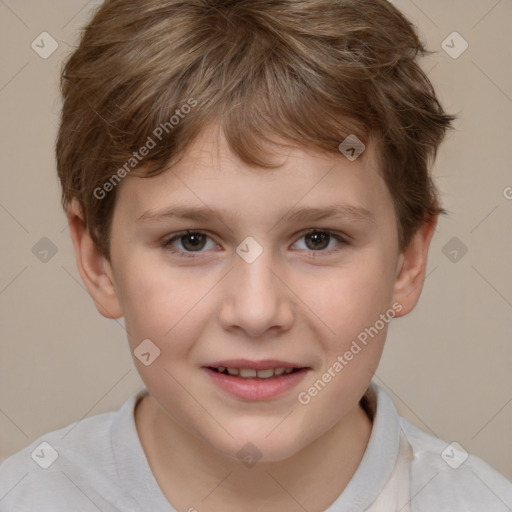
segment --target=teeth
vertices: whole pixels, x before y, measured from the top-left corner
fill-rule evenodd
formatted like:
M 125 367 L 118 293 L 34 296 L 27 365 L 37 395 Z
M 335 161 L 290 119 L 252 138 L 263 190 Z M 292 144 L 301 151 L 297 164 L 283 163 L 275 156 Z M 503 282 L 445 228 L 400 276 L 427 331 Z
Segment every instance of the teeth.
M 222 366 L 218 366 L 216 370 L 220 373 L 226 373 L 232 376 L 237 376 L 241 378 L 251 378 L 268 379 L 285 374 L 289 374 L 293 372 L 293 368 L 282 368 L 268 369 L 258 370 L 247 368 L 227 368 Z
M 258 370 L 257 373 L 258 378 L 269 378 L 274 376 L 274 370 L 272 369 L 268 369 L 264 370 Z
M 256 377 L 257 373 L 258 372 L 254 369 L 248 369 L 242 368 L 239 373 L 240 377 L 245 378 L 249 378 Z

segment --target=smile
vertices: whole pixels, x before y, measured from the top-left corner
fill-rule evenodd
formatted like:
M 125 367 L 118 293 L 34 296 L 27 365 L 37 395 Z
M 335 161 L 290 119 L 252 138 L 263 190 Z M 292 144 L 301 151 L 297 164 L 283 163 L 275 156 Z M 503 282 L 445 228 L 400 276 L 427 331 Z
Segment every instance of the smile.
M 283 361 L 266 361 L 230 360 L 228 361 L 219 361 L 202 367 L 216 387 L 225 393 L 246 400 L 267 400 L 284 395 L 289 392 L 299 384 L 311 368 Z
M 253 368 L 237 368 L 218 366 L 220 367 L 214 368 L 209 368 L 222 374 L 234 376 L 246 379 L 256 378 L 259 379 L 270 379 L 285 374 L 289 374 L 297 370 L 297 368 L 286 368 L 282 367 L 273 369 L 273 368 L 257 370 Z

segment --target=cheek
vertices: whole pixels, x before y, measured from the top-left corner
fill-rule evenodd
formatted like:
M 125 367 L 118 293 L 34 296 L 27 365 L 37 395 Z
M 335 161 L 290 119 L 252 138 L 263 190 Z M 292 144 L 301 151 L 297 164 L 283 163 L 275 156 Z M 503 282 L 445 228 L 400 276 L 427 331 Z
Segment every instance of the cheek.
M 342 269 L 333 274 L 321 289 L 317 289 L 311 297 L 311 307 L 330 329 L 322 329 L 326 334 L 317 338 L 322 345 L 324 357 L 322 366 L 311 379 L 304 383 L 299 391 L 303 393 L 296 398 L 308 418 L 315 417 L 321 418 L 320 423 L 327 429 L 341 419 L 362 396 L 373 376 L 380 360 L 389 324 L 396 315 L 396 311 L 390 303 L 392 296 L 392 274 L 383 263 L 370 265 L 367 259 L 360 259 L 357 265 L 351 266 L 350 271 Z
M 137 263 L 133 259 L 130 266 L 126 268 L 122 294 L 122 304 L 129 343 L 137 371 L 155 399 L 168 410 L 182 410 L 180 403 L 187 404 L 190 398 L 183 389 L 192 389 L 193 383 L 189 379 L 190 352 L 194 345 L 194 340 L 199 338 L 201 325 L 198 321 L 202 306 L 201 299 L 208 290 L 209 278 L 191 280 L 185 272 L 159 264 Z M 150 364 L 138 355 L 150 352 Z M 153 354 L 157 355 L 152 361 Z M 146 347 L 143 351 L 140 347 Z
M 389 309 L 393 293 L 393 281 L 390 266 L 370 253 L 367 257 L 358 258 L 352 265 L 335 269 L 330 269 L 329 277 L 319 281 L 320 286 L 310 287 L 311 291 L 307 295 L 307 305 L 326 326 L 324 340 L 329 351 L 343 349 L 364 330 L 374 325 L 381 315 Z
M 144 339 L 148 338 L 154 340 L 163 351 L 172 340 L 173 350 L 180 350 L 179 340 L 183 340 L 185 345 L 187 337 L 183 330 L 189 330 L 191 326 L 187 324 L 187 317 L 194 312 L 201 299 L 214 284 L 213 280 L 196 276 L 192 280 L 192 274 L 159 262 L 138 261 L 134 257 L 123 270 L 122 285 L 119 291 L 121 305 L 125 319 L 130 344 L 133 348 Z

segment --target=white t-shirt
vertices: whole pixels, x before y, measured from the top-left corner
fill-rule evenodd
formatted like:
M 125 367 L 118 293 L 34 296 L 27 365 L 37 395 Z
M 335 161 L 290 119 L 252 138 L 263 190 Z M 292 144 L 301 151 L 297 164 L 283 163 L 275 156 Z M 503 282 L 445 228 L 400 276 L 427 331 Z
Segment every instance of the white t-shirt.
M 148 392 L 144 389 L 129 398 L 118 411 L 92 416 L 42 436 L 6 460 L 0 467 L 0 512 L 176 512 L 159 487 L 152 473 L 138 436 L 134 418 L 135 403 Z M 512 484 L 478 457 L 466 454 L 456 445 L 449 444 L 427 434 L 399 416 L 390 397 L 381 387 L 372 382 L 361 404 L 374 422 L 369 443 L 359 466 L 345 489 L 326 512 L 512 512 Z

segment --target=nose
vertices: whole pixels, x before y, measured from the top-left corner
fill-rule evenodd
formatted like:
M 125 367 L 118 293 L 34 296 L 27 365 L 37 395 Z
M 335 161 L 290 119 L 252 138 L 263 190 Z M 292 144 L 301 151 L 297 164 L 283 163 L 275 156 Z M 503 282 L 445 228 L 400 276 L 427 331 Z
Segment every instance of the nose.
M 293 294 L 284 281 L 284 273 L 282 267 L 273 258 L 270 250 L 263 250 L 259 257 L 250 263 L 235 253 L 232 269 L 223 281 L 223 301 L 220 307 L 219 319 L 224 329 L 229 330 L 243 330 L 248 337 L 261 337 L 287 330 L 291 327 L 294 315 Z

